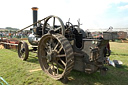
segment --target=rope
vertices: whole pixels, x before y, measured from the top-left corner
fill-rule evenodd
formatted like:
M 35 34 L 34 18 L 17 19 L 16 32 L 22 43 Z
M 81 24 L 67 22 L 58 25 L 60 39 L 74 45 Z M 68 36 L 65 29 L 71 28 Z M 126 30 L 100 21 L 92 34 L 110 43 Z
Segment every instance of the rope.
M 0 79 L 7 85 L 9 85 L 1 76 Z M 1 82 L 0 83 L 1 85 L 5 85 Z

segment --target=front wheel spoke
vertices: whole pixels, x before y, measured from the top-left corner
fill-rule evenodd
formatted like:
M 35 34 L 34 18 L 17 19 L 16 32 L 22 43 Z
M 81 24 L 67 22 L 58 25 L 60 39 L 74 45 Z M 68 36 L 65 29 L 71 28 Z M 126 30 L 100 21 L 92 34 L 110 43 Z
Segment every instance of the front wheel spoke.
M 22 56 L 24 57 L 25 56 L 25 52 L 21 54 L 23 55 Z
M 21 46 L 22 49 L 24 47 L 22 43 Z
M 20 52 L 19 52 L 21 56 L 22 54 L 21 50 Z
M 20 53 L 21 57 L 23 54 L 21 51 Z

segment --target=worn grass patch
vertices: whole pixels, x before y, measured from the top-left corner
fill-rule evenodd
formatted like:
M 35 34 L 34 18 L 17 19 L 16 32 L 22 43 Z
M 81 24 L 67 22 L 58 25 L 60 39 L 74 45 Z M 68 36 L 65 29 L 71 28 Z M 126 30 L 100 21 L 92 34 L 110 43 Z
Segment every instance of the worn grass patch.
M 39 64 L 38 59 L 34 53 L 30 53 L 29 57 L 27 61 L 23 61 L 19 59 L 16 51 L 12 50 L 4 49 L 0 49 L 0 76 L 4 78 L 10 85 L 63 85 L 63 83 L 59 81 L 54 80 L 48 76 L 42 70 L 38 70 L 40 69 L 40 65 Z M 123 66 L 120 68 L 115 68 L 110 66 L 106 66 L 109 68 L 108 74 L 107 72 L 106 76 L 101 76 L 99 72 L 91 74 L 88 74 L 81 72 L 73 70 L 68 77 L 70 81 L 65 85 L 128 85 L 128 44 L 126 43 L 121 43 L 111 42 L 110 44 L 111 46 L 112 54 L 110 57 L 111 60 L 117 59 L 115 60 L 120 60 L 123 62 Z M 31 71 L 33 72 L 30 72 Z

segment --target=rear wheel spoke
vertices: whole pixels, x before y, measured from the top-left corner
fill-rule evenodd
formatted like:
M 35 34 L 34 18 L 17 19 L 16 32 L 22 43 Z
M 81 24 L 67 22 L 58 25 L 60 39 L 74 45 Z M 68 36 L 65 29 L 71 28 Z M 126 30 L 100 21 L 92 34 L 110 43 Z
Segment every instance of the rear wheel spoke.
M 56 63 L 60 68 L 64 69 L 64 68 L 61 64 L 56 61 Z
M 48 73 L 49 71 L 51 68 L 51 67 L 50 65 L 47 69 Z
M 47 70 L 50 74 L 51 72 L 51 68 L 52 64 L 49 62 Z
M 66 57 L 66 55 L 64 54 L 60 54 L 62 55 L 58 55 L 55 57 Z
M 60 57 L 60 60 L 65 67 L 66 65 L 66 64 Z
M 52 62 L 52 74 L 55 75 L 56 75 L 55 68 L 54 64 Z
M 58 51 L 59 54 L 63 48 L 62 45 Z
M 54 48 L 55 51 L 59 45 L 59 43 L 57 43 Z
M 57 76 L 59 74 L 59 70 L 58 65 L 57 63 Z

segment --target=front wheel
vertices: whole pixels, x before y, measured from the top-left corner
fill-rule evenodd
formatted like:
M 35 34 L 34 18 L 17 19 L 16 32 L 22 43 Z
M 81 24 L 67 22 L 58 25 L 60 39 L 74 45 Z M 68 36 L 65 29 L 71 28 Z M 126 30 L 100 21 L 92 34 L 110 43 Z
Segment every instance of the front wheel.
M 18 45 L 18 54 L 19 58 L 21 58 L 23 60 L 27 60 L 28 58 L 29 53 L 28 44 L 25 42 L 21 41 Z

